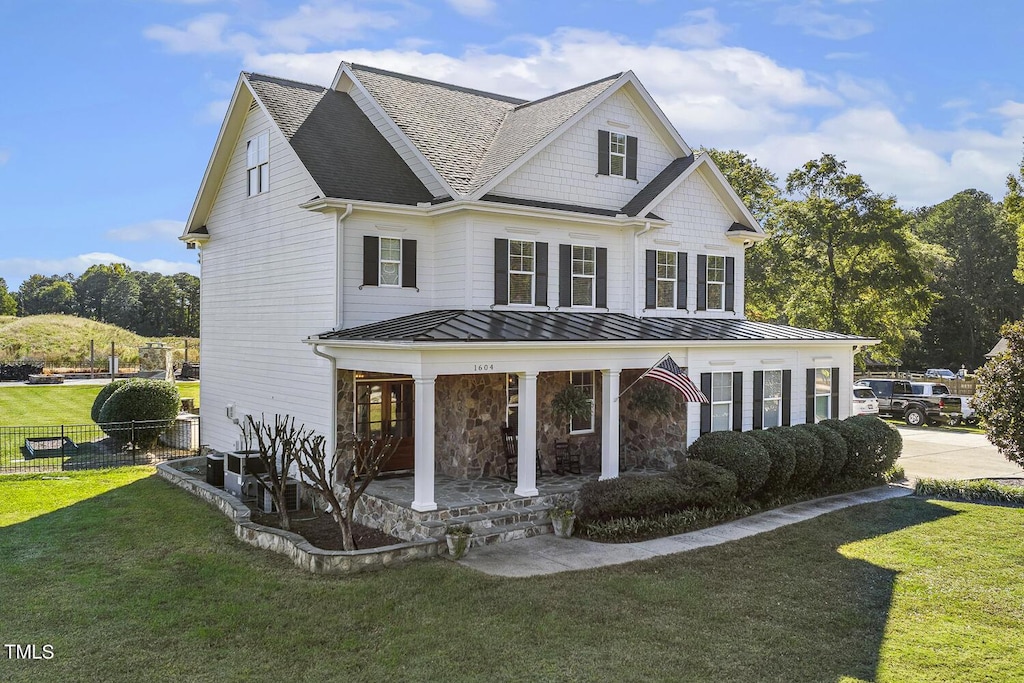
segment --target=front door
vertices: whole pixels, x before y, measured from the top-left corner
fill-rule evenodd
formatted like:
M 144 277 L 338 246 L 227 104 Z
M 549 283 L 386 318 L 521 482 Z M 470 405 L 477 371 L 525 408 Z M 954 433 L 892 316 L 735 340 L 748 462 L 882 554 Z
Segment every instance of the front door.
M 414 384 L 411 380 L 369 380 L 356 382 L 356 436 L 362 439 L 376 439 L 387 434 L 402 438 L 398 449 L 382 469 L 382 471 L 412 470 L 414 465 Z

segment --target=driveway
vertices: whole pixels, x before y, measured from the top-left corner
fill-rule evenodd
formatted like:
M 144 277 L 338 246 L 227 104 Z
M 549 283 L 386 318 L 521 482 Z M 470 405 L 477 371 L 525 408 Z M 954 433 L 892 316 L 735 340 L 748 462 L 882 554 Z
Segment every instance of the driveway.
M 903 453 L 896 463 L 902 466 L 908 479 L 933 478 L 945 479 L 1006 478 L 1024 478 L 1024 469 L 1009 461 L 981 434 L 964 433 L 944 428 L 917 428 L 896 426 L 903 439 Z

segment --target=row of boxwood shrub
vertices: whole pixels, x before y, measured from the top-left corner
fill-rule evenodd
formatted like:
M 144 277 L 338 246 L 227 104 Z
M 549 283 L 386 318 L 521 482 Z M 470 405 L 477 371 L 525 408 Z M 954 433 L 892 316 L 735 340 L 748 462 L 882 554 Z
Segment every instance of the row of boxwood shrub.
M 747 432 L 713 432 L 700 436 L 685 453 L 676 453 L 676 467 L 665 474 L 646 477 L 627 477 L 588 483 L 581 488 L 577 512 L 583 532 L 591 537 L 627 541 L 653 534 L 678 521 L 685 527 L 685 520 L 721 521 L 724 510 L 734 517 L 776 501 L 793 500 L 857 487 L 873 482 L 882 482 L 902 450 L 902 439 L 894 428 L 872 416 L 859 416 L 841 420 Z M 698 515 L 679 515 L 683 512 L 702 509 L 720 511 Z

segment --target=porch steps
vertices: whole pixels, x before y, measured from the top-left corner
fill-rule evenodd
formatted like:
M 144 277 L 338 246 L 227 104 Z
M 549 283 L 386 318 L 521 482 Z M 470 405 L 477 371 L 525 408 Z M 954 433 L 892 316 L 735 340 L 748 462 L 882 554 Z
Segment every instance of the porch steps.
M 446 526 L 467 525 L 473 530 L 470 540 L 470 547 L 477 547 L 512 540 L 521 539 L 552 532 L 548 514 L 552 505 L 538 502 L 531 505 L 522 505 L 465 514 L 458 514 L 459 510 L 451 510 L 455 514 L 444 521 L 432 520 L 421 522 L 422 526 L 430 537 L 443 538 Z

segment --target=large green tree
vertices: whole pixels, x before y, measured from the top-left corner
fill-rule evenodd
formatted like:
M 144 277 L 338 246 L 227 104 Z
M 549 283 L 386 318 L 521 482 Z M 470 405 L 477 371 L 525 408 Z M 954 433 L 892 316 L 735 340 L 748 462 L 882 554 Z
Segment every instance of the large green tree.
M 978 388 L 972 403 L 978 414 L 984 421 L 988 438 L 1007 459 L 1020 465 L 1024 465 L 1024 321 L 1002 327 L 1001 333 L 1008 343 L 1007 350 L 987 362 L 978 372 Z
M 829 153 L 788 174 L 785 191 L 793 198 L 780 205 L 778 234 L 791 261 L 791 285 L 783 307 L 791 324 L 879 338 L 883 343 L 874 351 L 877 358 L 898 358 L 907 340 L 915 338 L 937 296 L 928 288 L 943 254 L 940 248 L 924 243 L 909 230 L 910 216 L 896 205 L 896 199 L 873 193 L 860 175 L 848 173 L 845 164 Z
M 932 288 L 940 298 L 934 307 L 918 343 L 914 344 L 904 359 L 910 366 L 959 368 L 963 364 L 972 369 L 984 364 L 984 355 L 998 340 L 1001 325 L 1021 318 L 1024 288 L 1013 279 L 1013 272 L 1016 265 L 1016 231 L 991 196 L 978 190 L 964 190 L 936 206 L 922 210 L 913 224 L 914 232 L 923 240 L 943 246 L 949 256 L 938 267 Z
M 1015 228 L 1017 237 L 1017 263 L 1013 274 L 1017 281 L 1024 284 L 1024 160 L 1023 158 L 1017 172 L 1008 174 L 1006 183 L 1007 189 L 1003 202 L 1004 217 Z
M 74 313 L 78 307 L 75 293 L 70 283 L 75 280 L 73 274 L 46 276 L 35 274 L 24 281 L 19 288 L 18 299 L 21 315 L 64 314 Z
M 13 294 L 8 291 L 6 282 L 4 278 L 0 277 L 0 315 L 11 316 L 17 315 L 18 306 L 17 301 Z

